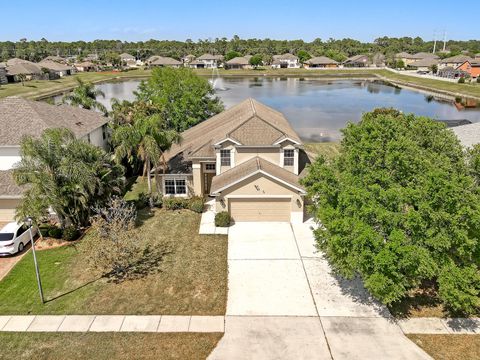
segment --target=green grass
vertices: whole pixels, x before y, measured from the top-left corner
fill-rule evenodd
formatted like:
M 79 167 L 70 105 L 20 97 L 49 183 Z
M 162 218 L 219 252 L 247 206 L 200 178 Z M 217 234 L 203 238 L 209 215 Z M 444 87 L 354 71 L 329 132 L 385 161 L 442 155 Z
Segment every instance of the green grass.
M 37 252 L 45 295 L 47 303 L 42 305 L 39 300 L 31 252 L 27 254 L 0 283 L 0 314 L 122 314 L 223 315 L 226 309 L 227 287 L 227 237 L 218 235 L 198 235 L 200 215 L 187 210 L 177 211 L 168 211 L 159 209 L 151 213 L 143 209 L 139 214 L 140 224 L 138 230 L 146 240 L 165 251 L 157 272 L 151 273 L 140 279 L 127 280 L 121 283 L 115 283 L 94 275 L 87 267 L 82 252 L 82 242 L 69 246 Z
M 78 73 L 72 76 L 65 77 L 55 80 L 40 80 L 26 81 L 24 86 L 20 83 L 13 83 L 0 86 L 0 98 L 11 96 L 19 96 L 34 99 L 44 98 L 50 96 L 73 89 L 77 85 L 76 78 L 80 78 L 86 82 L 91 82 L 95 83 L 110 80 L 132 78 L 146 78 L 151 74 L 150 70 L 137 69 L 125 72 L 90 72 Z
M 408 334 L 407 337 L 423 349 L 436 360 L 475 360 L 480 359 L 480 335 L 441 335 L 419 334 Z
M 320 143 L 308 143 L 304 144 L 305 151 L 314 158 L 322 154 L 327 160 L 332 160 L 340 154 L 340 142 L 322 142 Z
M 139 176 L 130 186 L 129 191 L 124 195 L 125 200 L 129 201 L 138 199 L 141 193 L 148 194 L 148 186 L 147 179 L 141 176 Z M 155 179 L 152 179 L 152 189 L 155 190 Z
M 0 355 L 0 359 L 61 360 L 59 359 L 81 360 L 85 359 L 106 360 L 117 359 L 121 360 L 140 359 L 146 360 L 151 359 L 177 359 L 182 360 L 205 359 L 215 347 L 222 335 L 218 333 L 91 333 L 0 333 L 0 341 L 2 348 Z

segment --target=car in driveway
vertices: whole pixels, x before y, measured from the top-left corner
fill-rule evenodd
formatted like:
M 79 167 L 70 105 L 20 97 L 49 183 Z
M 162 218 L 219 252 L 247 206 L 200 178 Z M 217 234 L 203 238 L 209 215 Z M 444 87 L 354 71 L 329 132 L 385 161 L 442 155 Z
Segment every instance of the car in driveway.
M 30 235 L 27 226 L 22 223 L 10 222 L 5 225 L 0 231 L 0 256 L 12 255 L 17 253 L 22 252 L 25 247 L 30 240 Z M 36 228 L 32 228 L 32 235 L 34 236 L 36 233 Z

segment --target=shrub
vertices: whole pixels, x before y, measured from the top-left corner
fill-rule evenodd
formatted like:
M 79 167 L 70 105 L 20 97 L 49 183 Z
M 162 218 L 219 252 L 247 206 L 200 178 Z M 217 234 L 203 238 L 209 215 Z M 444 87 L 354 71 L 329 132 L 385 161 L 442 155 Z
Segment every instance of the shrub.
M 146 194 L 142 192 L 138 195 L 137 201 L 136 199 L 135 204 L 136 207 L 138 211 L 139 210 L 143 209 L 149 205 L 149 196 Z
M 463 76 L 458 79 L 458 83 L 463 84 L 465 83 L 465 79 Z
M 190 200 L 189 209 L 197 213 L 202 213 L 204 208 L 204 199 L 201 197 L 195 197 L 191 199 Z
M 476 80 L 477 83 L 480 83 L 480 76 L 478 76 Z
M 62 238 L 63 231 L 62 230 L 62 229 L 55 227 L 53 227 L 48 230 L 48 236 L 52 238 L 58 239 Z
M 215 215 L 215 226 L 220 227 L 227 227 L 230 225 L 231 219 L 230 215 L 228 212 L 224 211 L 222 212 L 220 212 Z
M 67 241 L 73 241 L 78 239 L 80 235 L 80 232 L 76 227 L 72 225 L 73 226 L 66 227 L 63 232 L 63 239 Z
M 167 197 L 163 199 L 163 204 L 166 210 L 174 210 L 185 209 L 189 207 L 189 201 L 190 200 L 179 197 Z

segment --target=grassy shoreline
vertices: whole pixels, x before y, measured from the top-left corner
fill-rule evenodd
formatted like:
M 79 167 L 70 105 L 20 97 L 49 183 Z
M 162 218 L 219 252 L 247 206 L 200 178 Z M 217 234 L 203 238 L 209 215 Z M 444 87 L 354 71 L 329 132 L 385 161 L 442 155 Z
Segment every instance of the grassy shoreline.
M 330 80 L 353 79 L 359 80 L 380 79 L 401 87 L 412 88 L 430 92 L 442 94 L 453 97 L 467 97 L 480 100 L 480 84 L 462 84 L 447 82 L 441 80 L 422 78 L 395 73 L 384 69 L 339 69 L 311 70 L 303 69 L 284 69 L 232 70 L 218 69 L 218 75 L 222 77 L 296 77 L 300 76 L 309 78 Z M 25 82 L 25 87 L 19 83 L 0 86 L 0 98 L 8 96 L 20 96 L 36 100 L 42 99 L 69 91 L 75 87 L 77 77 L 87 82 L 98 83 L 117 80 L 140 79 L 146 79 L 152 74 L 150 70 L 137 69 L 126 72 L 113 72 L 79 73 L 73 76 L 63 78 L 56 80 L 37 80 Z M 212 70 L 198 69 L 196 73 L 202 76 L 212 76 Z

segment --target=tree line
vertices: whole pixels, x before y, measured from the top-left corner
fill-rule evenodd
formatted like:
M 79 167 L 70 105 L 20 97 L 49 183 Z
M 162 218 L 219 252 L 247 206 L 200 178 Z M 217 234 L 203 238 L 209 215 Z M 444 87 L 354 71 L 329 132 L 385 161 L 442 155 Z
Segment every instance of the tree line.
M 347 57 L 359 54 L 372 54 L 381 53 L 393 59 L 394 54 L 404 51 L 409 53 L 424 52 L 432 52 L 434 47 L 434 41 L 426 41 L 419 37 L 406 37 L 396 38 L 384 37 L 378 38 L 371 42 L 363 42 L 352 39 L 332 39 L 324 40 L 317 38 L 310 42 L 302 40 L 242 39 L 236 35 L 230 39 L 224 38 L 191 40 L 181 41 L 152 39 L 147 41 L 130 42 L 118 40 L 104 40 L 64 42 L 51 42 L 44 38 L 39 41 L 32 41 L 24 38 L 17 41 L 8 41 L 0 42 L 0 61 L 4 61 L 10 58 L 16 57 L 36 62 L 48 56 L 54 55 L 65 56 L 85 56 L 89 54 L 96 54 L 101 58 L 112 52 L 119 53 L 127 52 L 141 60 L 144 60 L 153 55 L 158 55 L 172 57 L 178 59 L 188 54 L 197 56 L 207 53 L 224 55 L 230 52 L 237 52 L 243 55 L 253 54 L 268 55 L 287 53 L 307 52 L 312 56 L 327 56 L 338 61 L 344 61 Z M 480 40 L 471 40 L 465 41 L 449 40 L 446 44 L 446 48 L 450 51 L 449 55 L 455 55 L 467 50 L 470 54 L 480 53 Z M 443 44 L 437 42 L 437 49 L 441 49 Z

